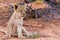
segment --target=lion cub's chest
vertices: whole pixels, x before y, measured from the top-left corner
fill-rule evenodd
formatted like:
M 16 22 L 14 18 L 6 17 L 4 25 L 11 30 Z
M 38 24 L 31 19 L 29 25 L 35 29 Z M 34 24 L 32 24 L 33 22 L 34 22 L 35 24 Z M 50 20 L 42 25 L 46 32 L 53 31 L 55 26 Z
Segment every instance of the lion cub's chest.
M 21 19 L 22 15 L 23 14 L 19 12 L 15 12 L 15 19 Z

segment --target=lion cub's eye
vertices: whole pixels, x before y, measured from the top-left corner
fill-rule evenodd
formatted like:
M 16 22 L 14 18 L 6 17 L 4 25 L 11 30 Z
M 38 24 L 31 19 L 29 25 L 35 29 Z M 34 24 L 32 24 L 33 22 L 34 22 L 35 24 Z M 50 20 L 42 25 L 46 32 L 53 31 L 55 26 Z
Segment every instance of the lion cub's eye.
M 22 10 L 19 11 L 22 12 Z

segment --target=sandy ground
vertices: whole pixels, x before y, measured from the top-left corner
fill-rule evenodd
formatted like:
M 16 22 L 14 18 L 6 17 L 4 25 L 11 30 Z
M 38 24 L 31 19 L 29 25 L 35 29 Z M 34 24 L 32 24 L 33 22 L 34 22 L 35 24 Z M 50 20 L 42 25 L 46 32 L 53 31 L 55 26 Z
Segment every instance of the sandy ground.
M 46 22 L 48 21 L 44 21 L 41 19 L 36 19 L 38 20 L 34 19 L 29 19 L 25 21 L 24 22 L 24 26 L 28 31 L 30 33 L 36 33 L 41 37 L 33 39 L 31 38 L 20 39 L 17 37 L 11 37 L 10 39 L 6 39 L 7 40 L 60 40 L 60 20 L 54 20 L 50 21 Z M 0 13 L 0 39 L 6 35 L 5 33 L 7 32 L 6 23 L 7 25 L 8 20 L 11 15 L 10 13 Z M 37 8 L 41 8 L 39 7 L 44 8 L 48 7 L 49 6 L 45 4 L 41 5 L 38 7 L 37 5 Z M 36 7 L 36 5 L 31 6 L 34 7 Z M 15 2 L 18 0 L 14 1 Z M 1 6 L 1 2 L 0 4 Z M 10 1 L 11 1 L 12 0 L 10 0 Z M 5 4 L 4 3 L 4 5 L 5 5 Z M 4 40 L 5 40 L 5 39 L 4 39 Z
M 40 19 L 34 20 L 36 19 L 30 19 L 25 21 L 24 22 L 24 26 L 28 31 L 28 32 L 32 33 L 36 33 L 40 35 L 40 37 L 39 38 L 31 39 L 33 38 L 20 39 L 17 37 L 12 37 L 9 39 L 6 40 L 60 40 L 60 21 L 58 20 L 54 20 L 46 22 L 48 21 L 44 21 Z M 0 32 L 0 38 L 4 36 L 4 35 L 5 34 L 7 30 L 6 27 L 2 27 L 1 25 L 0 29 L 2 32 Z M 2 33 L 4 32 L 5 32 L 5 33 Z

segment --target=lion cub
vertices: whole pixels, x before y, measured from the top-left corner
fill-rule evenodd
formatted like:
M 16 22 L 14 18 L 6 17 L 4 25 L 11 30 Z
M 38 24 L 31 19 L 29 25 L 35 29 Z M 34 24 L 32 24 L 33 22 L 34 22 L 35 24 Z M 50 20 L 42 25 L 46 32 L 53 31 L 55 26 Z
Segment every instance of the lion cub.
M 7 25 L 8 29 L 7 27 L 8 30 L 7 35 L 9 37 L 11 37 L 12 31 L 12 24 L 16 25 L 18 34 L 19 39 L 20 38 L 24 35 L 22 35 L 22 31 L 23 27 L 22 29 L 23 25 L 23 20 L 26 15 L 25 13 L 26 9 L 26 6 L 24 5 L 15 5 L 15 9 L 14 12 L 11 17 L 7 24 L 9 25 Z M 14 28 L 14 27 L 13 26 L 13 28 Z

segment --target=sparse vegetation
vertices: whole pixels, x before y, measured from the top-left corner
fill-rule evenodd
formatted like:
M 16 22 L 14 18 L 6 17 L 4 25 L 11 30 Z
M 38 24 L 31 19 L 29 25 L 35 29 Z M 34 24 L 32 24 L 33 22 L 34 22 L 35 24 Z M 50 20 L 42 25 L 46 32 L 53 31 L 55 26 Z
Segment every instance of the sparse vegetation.
M 35 38 L 39 38 L 39 35 L 37 34 L 33 34 L 33 36 L 31 37 Z
M 1 6 L 0 8 L 0 12 L 7 12 L 9 8 L 7 7 L 9 6 Z
M 41 4 L 45 1 L 43 0 L 36 0 L 34 3 L 39 4 Z

